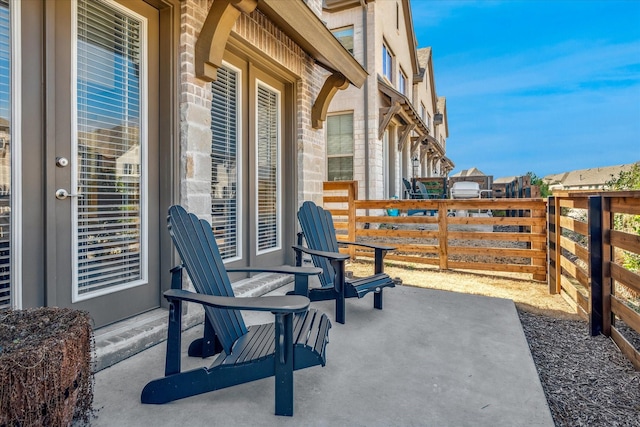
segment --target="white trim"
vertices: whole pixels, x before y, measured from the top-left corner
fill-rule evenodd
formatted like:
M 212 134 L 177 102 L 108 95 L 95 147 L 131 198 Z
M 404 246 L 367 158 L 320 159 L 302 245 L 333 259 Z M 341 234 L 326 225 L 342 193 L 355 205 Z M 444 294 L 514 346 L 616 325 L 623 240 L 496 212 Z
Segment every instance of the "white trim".
M 22 309 L 22 250 L 23 246 L 22 219 L 22 168 L 18 167 L 22 161 L 22 116 L 21 112 L 22 104 L 20 95 L 22 86 L 21 71 L 21 9 L 19 0 L 10 1 L 11 49 L 11 157 L 11 231 L 10 256 L 11 306 L 15 309 Z
M 236 166 L 237 174 L 236 197 L 236 206 L 237 210 L 236 215 L 236 256 L 225 259 L 223 262 L 225 264 L 241 260 L 243 259 L 244 239 L 242 223 L 244 225 L 244 210 L 242 206 L 243 194 L 243 142 L 243 137 L 242 132 L 243 126 L 242 119 L 243 99 L 242 95 L 243 79 L 242 70 L 223 60 L 222 65 L 237 73 L 237 84 L 236 103 L 237 107 L 236 114 L 236 121 L 237 125 L 236 136 Z
M 281 91 L 256 78 L 255 83 L 255 140 L 254 148 L 256 153 L 255 170 L 255 208 L 258 209 L 258 183 L 259 177 L 257 172 L 258 162 L 258 124 L 258 88 L 261 86 L 274 92 L 277 96 L 277 133 L 276 178 L 276 195 L 277 199 L 276 210 L 276 243 L 275 247 L 263 250 L 258 250 L 258 237 L 259 215 L 257 211 L 255 212 L 256 246 L 256 255 L 260 255 L 281 250 L 282 250 L 282 187 L 281 181 L 282 171 L 281 158 L 282 130 L 281 126 L 282 114 L 282 97 Z
M 149 277 L 148 246 L 148 152 L 148 55 L 148 22 L 147 18 L 112 0 L 99 0 L 102 2 L 139 21 L 141 33 L 140 90 L 140 127 L 139 131 L 141 164 L 140 183 L 140 263 L 141 279 L 119 285 L 80 295 L 78 291 L 78 277 L 77 260 L 78 236 L 76 223 L 78 206 L 76 198 L 72 198 L 71 226 L 72 240 L 71 248 L 72 292 L 72 303 L 90 299 L 122 290 L 148 284 Z M 76 191 L 78 187 L 77 176 L 77 128 L 78 124 L 77 109 L 77 44 L 78 40 L 77 27 L 77 0 L 72 0 L 72 35 L 71 97 L 71 119 L 72 123 L 71 132 L 71 157 L 72 161 L 71 174 L 71 191 Z

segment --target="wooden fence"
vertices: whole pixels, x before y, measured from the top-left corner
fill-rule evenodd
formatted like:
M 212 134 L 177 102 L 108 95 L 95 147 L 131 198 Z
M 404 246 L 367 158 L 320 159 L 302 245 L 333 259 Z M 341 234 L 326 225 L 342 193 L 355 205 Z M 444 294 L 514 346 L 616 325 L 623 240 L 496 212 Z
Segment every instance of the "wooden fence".
M 324 206 L 332 212 L 340 240 L 377 242 L 397 247 L 386 256 L 386 260 L 434 265 L 442 269 L 463 269 L 531 273 L 534 280 L 548 280 L 550 293 L 560 293 L 589 321 L 590 333 L 610 336 L 636 369 L 640 369 L 640 276 L 637 269 L 640 262 L 640 191 L 620 192 L 556 192 L 547 202 L 541 199 L 397 200 L 357 200 L 357 182 L 324 182 Z M 351 257 L 372 257 L 372 252 L 351 249 Z
M 626 267 L 627 260 L 640 262 L 640 234 L 623 226 L 625 220 L 635 221 L 636 227 L 640 225 L 640 191 L 627 192 L 569 192 L 555 193 L 548 201 L 549 235 L 549 289 L 551 293 L 560 293 L 574 303 L 579 313 L 588 318 L 592 335 L 603 334 L 611 337 L 636 368 L 640 370 L 640 352 L 625 335 L 640 334 L 640 275 L 631 267 Z
M 357 182 L 324 182 L 324 206 L 332 212 L 340 240 L 378 242 L 396 247 L 384 260 L 434 265 L 442 269 L 463 269 L 527 273 L 532 274 L 534 280 L 547 281 L 546 218 L 546 201 L 539 199 L 389 200 L 357 200 Z M 372 256 L 372 251 L 351 249 L 351 258 Z M 506 217 L 508 211 L 520 212 L 519 217 Z

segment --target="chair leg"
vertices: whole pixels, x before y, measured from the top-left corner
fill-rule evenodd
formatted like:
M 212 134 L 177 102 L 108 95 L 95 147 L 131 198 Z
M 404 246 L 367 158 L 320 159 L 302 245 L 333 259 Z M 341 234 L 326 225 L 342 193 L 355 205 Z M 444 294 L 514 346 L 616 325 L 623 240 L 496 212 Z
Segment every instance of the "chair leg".
M 374 308 L 382 310 L 383 306 L 383 289 L 379 289 L 381 290 L 375 292 L 374 295 Z
M 169 320 L 167 334 L 167 341 L 165 365 L 165 376 L 176 374 L 181 371 L 181 331 L 182 309 L 182 302 L 178 300 L 169 300 Z
M 224 350 L 207 315 L 205 317 L 203 337 L 194 340 L 188 347 L 188 355 L 191 357 L 199 357 L 204 358 L 212 356 Z
M 292 416 L 293 412 L 294 397 L 293 392 L 293 314 L 279 314 L 276 315 L 275 329 L 276 328 L 275 338 L 276 340 L 275 367 L 275 415 Z
M 335 271 L 334 282 L 334 288 L 336 292 L 336 304 L 335 308 L 336 314 L 336 322 L 343 324 L 345 323 L 345 293 L 346 288 L 345 284 L 344 261 L 338 261 L 336 260 L 331 262 L 333 266 Z
M 337 293 L 335 309 L 336 315 L 336 322 L 343 324 L 345 324 L 345 297 L 343 292 Z

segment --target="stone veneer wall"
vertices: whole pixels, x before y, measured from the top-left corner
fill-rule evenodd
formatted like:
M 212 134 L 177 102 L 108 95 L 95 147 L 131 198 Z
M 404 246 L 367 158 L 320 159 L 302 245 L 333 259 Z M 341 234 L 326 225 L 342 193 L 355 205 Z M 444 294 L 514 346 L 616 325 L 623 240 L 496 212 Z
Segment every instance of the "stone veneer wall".
M 211 211 L 210 185 L 211 174 L 210 165 L 210 115 L 211 101 L 210 84 L 195 77 L 194 58 L 195 43 L 213 0 L 184 0 L 181 5 L 180 63 L 181 67 L 180 86 L 180 154 L 181 158 L 180 183 L 180 202 L 187 209 L 207 219 Z M 299 76 L 295 86 L 295 142 L 297 146 L 298 190 L 296 195 L 298 204 L 305 200 L 321 201 L 322 183 L 325 177 L 325 129 L 317 130 L 311 128 L 311 108 L 327 76 L 327 72 L 315 64 L 313 60 L 275 25 L 257 10 L 248 15 L 241 15 L 232 30 L 250 45 L 255 46 L 267 56 Z M 321 10 L 321 0 L 307 0 L 307 4 L 317 15 Z M 286 163 L 283 167 L 294 167 Z

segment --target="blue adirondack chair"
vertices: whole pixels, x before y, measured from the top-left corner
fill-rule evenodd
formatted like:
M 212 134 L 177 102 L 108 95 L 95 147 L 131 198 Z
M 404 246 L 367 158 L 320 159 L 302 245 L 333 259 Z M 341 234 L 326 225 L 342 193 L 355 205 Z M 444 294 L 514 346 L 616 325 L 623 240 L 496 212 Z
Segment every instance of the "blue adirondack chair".
M 303 203 L 298 213 L 298 218 L 301 226 L 302 232 L 298 234 L 298 244 L 292 247 L 296 253 L 296 266 L 302 265 L 302 253 L 310 254 L 315 266 L 321 268 L 322 272 L 319 276 L 321 287 L 317 288 L 309 288 L 308 284 L 300 283 L 292 293 L 309 297 L 313 301 L 336 299 L 336 309 L 335 320 L 340 323 L 345 324 L 345 298 L 357 297 L 361 298 L 370 292 L 374 292 L 374 308 L 383 309 L 383 288 L 388 287 L 394 287 L 395 283 L 384 271 L 383 259 L 387 251 L 395 249 L 390 247 L 351 242 L 340 242 L 340 244 L 355 245 L 374 249 L 375 253 L 374 274 L 364 278 L 345 278 L 345 261 L 349 259 L 349 255 L 339 253 L 339 247 L 331 213 L 309 201 Z M 303 246 L 303 236 L 307 246 Z
M 309 308 L 310 299 L 300 296 L 281 296 L 246 298 L 235 298 L 228 275 L 221 257 L 210 224 L 186 212 L 181 206 L 172 206 L 169 210 L 168 224 L 169 231 L 183 264 L 172 270 L 172 288 L 163 294 L 170 304 L 165 370 L 165 377 L 150 381 L 143 389 L 141 399 L 143 403 L 159 404 L 272 376 L 275 376 L 275 415 L 293 415 L 293 371 L 326 363 L 326 346 L 331 325 L 327 315 Z M 206 319 L 203 337 L 190 344 L 189 354 L 205 357 L 219 351 L 211 366 L 180 372 L 182 301 L 203 304 Z M 302 286 L 309 276 L 321 273 L 319 268 L 280 267 L 271 269 L 246 268 L 233 271 L 273 271 L 296 274 L 297 286 Z M 240 310 L 269 311 L 275 314 L 275 323 L 246 327 Z M 181 289 L 183 267 L 189 275 L 197 293 Z
M 425 195 L 419 191 L 414 191 L 410 182 L 406 178 L 402 178 L 403 184 L 405 188 L 405 192 L 410 199 L 426 199 Z M 407 213 L 410 217 L 417 214 L 424 215 L 428 214 L 426 210 L 418 209 L 409 209 Z

